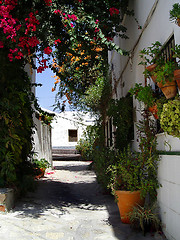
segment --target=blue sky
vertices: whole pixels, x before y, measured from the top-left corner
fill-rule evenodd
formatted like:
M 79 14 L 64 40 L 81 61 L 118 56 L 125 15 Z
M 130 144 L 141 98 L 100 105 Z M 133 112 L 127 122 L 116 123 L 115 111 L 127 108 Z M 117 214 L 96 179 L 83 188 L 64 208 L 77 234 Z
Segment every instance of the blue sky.
M 51 69 L 47 68 L 44 72 L 40 73 L 36 73 L 36 83 L 40 83 L 43 85 L 40 87 L 36 87 L 36 96 L 38 100 L 38 102 L 42 108 L 48 109 L 52 111 L 53 109 L 52 105 L 55 103 L 55 98 L 56 92 L 52 92 L 51 90 L 54 85 L 54 77 L 53 79 L 54 74 L 51 70 Z
M 53 111 L 53 108 L 55 108 L 51 106 L 55 104 L 55 98 L 57 91 L 52 92 L 52 87 L 54 87 L 54 81 L 55 81 L 53 77 L 55 74 L 52 72 L 50 68 L 47 68 L 46 70 L 41 73 L 37 73 L 36 71 L 36 83 L 40 83 L 42 84 L 41 88 L 40 86 L 36 87 L 36 96 L 38 100 L 39 105 L 43 108 Z M 70 109 L 68 104 L 66 101 L 66 110 L 69 111 Z M 58 110 L 55 111 L 59 112 Z

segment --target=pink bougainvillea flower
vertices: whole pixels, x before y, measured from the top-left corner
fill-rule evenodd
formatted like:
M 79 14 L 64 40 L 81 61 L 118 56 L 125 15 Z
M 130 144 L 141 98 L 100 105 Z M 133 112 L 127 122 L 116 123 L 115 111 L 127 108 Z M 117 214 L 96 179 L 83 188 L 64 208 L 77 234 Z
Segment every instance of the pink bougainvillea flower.
M 48 47 L 44 49 L 44 53 L 49 55 L 50 53 L 51 55 L 52 49 L 49 47 Z
M 76 15 L 72 14 L 73 15 L 68 14 L 68 18 L 73 19 L 71 20 L 76 21 L 77 19 Z
M 117 15 L 119 14 L 119 10 L 113 7 L 109 9 L 110 13 L 111 16 L 116 15 Z
M 94 32 L 99 32 L 99 29 L 96 27 Z
M 60 14 L 62 12 L 59 10 L 55 10 L 54 13 L 56 14 Z
M 98 18 L 95 22 L 97 24 L 99 22 Z
M 70 23 L 70 25 L 73 29 L 74 26 L 73 23 Z

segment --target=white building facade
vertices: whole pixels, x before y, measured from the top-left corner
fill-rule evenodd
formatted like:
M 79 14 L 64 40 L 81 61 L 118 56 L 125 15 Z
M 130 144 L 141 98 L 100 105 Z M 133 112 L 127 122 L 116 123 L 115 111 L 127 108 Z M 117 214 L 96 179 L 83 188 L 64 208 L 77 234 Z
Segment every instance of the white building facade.
M 78 141 L 83 137 L 83 133 L 87 126 L 92 125 L 94 124 L 94 120 L 95 119 L 91 118 L 90 114 L 85 114 L 81 112 L 70 111 L 66 111 L 55 115 L 54 119 L 51 125 L 52 127 L 52 147 L 53 149 L 64 148 L 70 148 L 75 149 L 75 145 L 76 146 Z

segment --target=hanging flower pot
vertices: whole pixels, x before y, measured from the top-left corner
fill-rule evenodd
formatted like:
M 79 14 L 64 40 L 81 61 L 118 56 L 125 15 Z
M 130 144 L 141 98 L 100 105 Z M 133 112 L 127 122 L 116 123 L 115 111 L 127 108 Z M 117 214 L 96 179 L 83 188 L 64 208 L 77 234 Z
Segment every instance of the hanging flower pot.
M 178 69 L 174 71 L 174 79 L 175 79 L 179 89 L 180 91 L 180 69 Z
M 119 210 L 122 223 L 130 224 L 130 220 L 129 213 L 132 211 L 133 207 L 137 206 L 138 205 L 143 206 L 144 204 L 144 198 L 141 198 L 140 193 L 140 191 L 136 191 L 130 192 L 132 191 L 125 191 L 117 190 L 116 193 L 117 202 Z

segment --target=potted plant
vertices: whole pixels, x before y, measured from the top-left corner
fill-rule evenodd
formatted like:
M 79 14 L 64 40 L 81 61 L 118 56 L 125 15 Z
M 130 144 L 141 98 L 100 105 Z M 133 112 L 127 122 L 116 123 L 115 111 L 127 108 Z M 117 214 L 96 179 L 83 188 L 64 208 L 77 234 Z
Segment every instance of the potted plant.
M 156 101 L 155 95 L 150 85 L 146 86 L 143 87 L 141 83 L 139 84 L 136 83 L 134 88 L 131 88 L 129 91 L 132 97 L 133 94 L 137 100 L 143 102 L 148 110 L 152 113 L 155 118 L 158 119 L 157 110 L 158 112 Z
M 131 151 L 129 146 L 128 148 L 123 150 L 122 152 L 118 152 L 116 158 L 116 163 L 109 166 L 107 170 L 108 174 L 109 172 L 111 177 L 110 182 L 108 186 L 111 190 L 117 201 L 118 207 L 120 212 L 121 220 L 124 223 L 130 223 L 130 220 L 128 215 L 129 213 L 136 204 L 143 205 L 144 203 L 144 192 L 140 191 L 142 190 L 143 182 L 142 184 L 143 178 L 143 170 L 142 165 L 141 158 L 138 157 L 138 153 L 134 152 Z
M 39 159 L 41 160 L 37 159 L 32 159 L 32 163 L 34 167 L 35 173 L 35 178 L 37 179 L 43 177 L 46 169 L 50 167 L 50 163 L 44 158 Z
M 144 77 L 151 77 L 151 79 L 155 82 L 156 79 L 155 78 L 152 73 L 159 63 L 163 62 L 163 58 L 161 54 L 161 50 L 162 44 L 158 41 L 154 42 L 156 43 L 152 43 L 152 45 L 140 51 L 140 55 L 141 61 L 139 64 L 139 65 L 143 65 L 145 67 L 145 71 L 142 73 L 146 76 Z
M 175 3 L 173 6 L 173 7 L 170 11 L 170 21 L 175 22 L 179 27 L 180 25 L 180 4 L 179 3 Z
M 176 61 L 177 66 L 175 70 L 174 71 L 174 78 L 176 81 L 179 89 L 180 91 L 180 45 L 175 45 L 175 48 L 171 50 L 174 52 L 173 57 L 174 59 L 175 57 Z
M 134 209 L 129 213 L 130 221 L 133 227 L 138 229 L 140 228 L 145 236 L 145 233 L 151 231 L 151 232 L 156 231 L 158 231 L 160 227 L 160 220 L 158 216 L 157 209 L 157 205 L 156 203 L 151 206 L 142 206 L 138 205 L 132 208 Z
M 174 100 L 170 100 L 166 103 L 163 105 L 163 109 L 161 114 L 160 123 L 162 129 L 170 135 L 172 135 L 180 138 L 180 97 L 179 97 Z
M 162 45 L 158 42 L 154 43 L 152 46 L 142 50 L 140 56 L 142 60 L 139 64 L 143 64 L 146 68 L 144 72 L 142 73 L 144 73 L 146 77 L 150 77 L 157 85 L 162 91 L 163 93 L 166 97 L 168 99 L 175 97 L 177 93 L 176 83 L 174 79 L 174 72 L 177 66 L 176 61 L 175 63 L 174 58 L 171 60 L 166 61 L 161 53 L 161 49 Z M 152 65 L 148 66 L 148 64 L 150 64 L 153 63 L 153 67 Z

